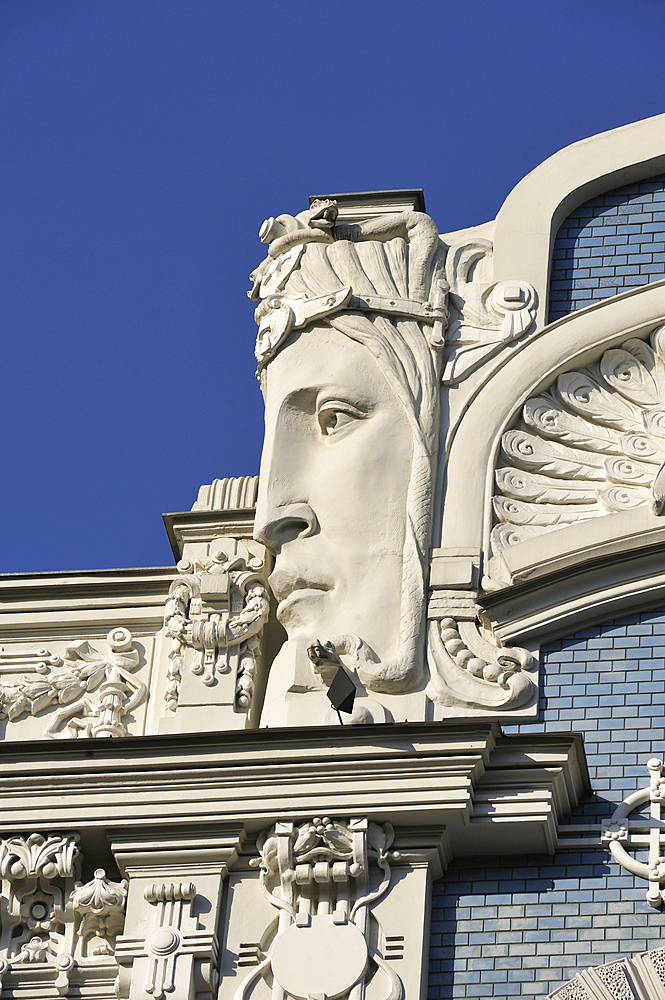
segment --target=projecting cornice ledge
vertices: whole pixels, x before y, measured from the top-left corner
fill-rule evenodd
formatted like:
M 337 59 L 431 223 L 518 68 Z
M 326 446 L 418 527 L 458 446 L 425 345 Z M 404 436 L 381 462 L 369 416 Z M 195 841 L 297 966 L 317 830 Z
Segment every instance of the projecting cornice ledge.
M 314 815 L 365 816 L 377 823 L 390 822 L 400 829 L 446 828 L 446 856 L 555 851 L 559 825 L 590 789 L 581 737 L 571 734 L 505 737 L 497 724 L 407 723 L 398 725 L 237 732 L 66 743 L 40 742 L 0 745 L 0 834 L 9 835 L 25 829 L 47 831 L 77 829 L 83 838 L 98 835 L 100 828 L 111 840 L 129 830 L 178 829 L 186 841 L 189 830 L 241 824 L 248 836 L 278 820 L 300 820 Z
M 479 603 L 494 632 L 503 643 L 545 642 L 591 624 L 660 604 L 665 600 L 665 573 L 663 559 L 665 552 L 665 517 L 653 514 L 646 508 L 637 508 L 594 520 L 568 525 L 541 536 L 507 547 L 500 555 L 513 584 L 482 598 Z

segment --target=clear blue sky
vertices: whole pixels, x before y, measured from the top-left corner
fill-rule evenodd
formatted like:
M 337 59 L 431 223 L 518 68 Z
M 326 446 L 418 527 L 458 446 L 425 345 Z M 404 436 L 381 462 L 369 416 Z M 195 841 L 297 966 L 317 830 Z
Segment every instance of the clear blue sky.
M 308 194 L 423 186 L 428 210 L 444 232 L 493 219 L 511 188 L 541 160 L 578 139 L 665 111 L 665 8 L 661 0 L 475 0 L 276 2 L 231 3 L 219 0 L 3 0 L 0 4 L 0 206 L 3 351 L 0 366 L 2 417 L 0 500 L 3 535 L 0 572 L 172 564 L 160 513 L 189 509 L 202 482 L 259 471 L 263 408 L 253 366 L 254 312 L 245 294 L 249 273 L 264 256 L 256 234 L 264 217 L 305 209 Z

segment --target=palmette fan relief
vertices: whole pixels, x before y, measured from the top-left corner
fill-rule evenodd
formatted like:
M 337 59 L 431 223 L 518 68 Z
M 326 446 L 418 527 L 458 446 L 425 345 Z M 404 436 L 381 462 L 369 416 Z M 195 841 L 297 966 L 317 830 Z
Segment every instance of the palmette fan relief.
M 498 493 L 492 498 L 496 521 L 491 537 L 492 553 L 496 554 L 504 547 L 571 523 L 647 505 L 659 515 L 665 505 L 665 325 L 654 330 L 648 342 L 630 338 L 619 347 L 606 350 L 597 362 L 559 376 L 551 386 L 524 404 L 518 426 L 502 434 L 500 466 L 494 471 Z

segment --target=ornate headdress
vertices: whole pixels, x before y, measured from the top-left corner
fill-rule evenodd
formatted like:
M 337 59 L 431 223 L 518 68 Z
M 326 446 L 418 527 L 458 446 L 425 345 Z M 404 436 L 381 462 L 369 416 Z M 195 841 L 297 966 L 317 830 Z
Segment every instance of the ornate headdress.
M 378 313 L 428 324 L 429 345 L 437 351 L 443 347 L 447 317 L 446 298 L 448 287 L 444 277 L 443 250 L 436 225 L 431 218 L 423 213 L 408 211 L 380 217 L 358 224 L 336 225 L 338 210 L 334 200 L 315 200 L 309 210 L 295 216 L 283 215 L 265 220 L 258 235 L 269 247 L 268 256 L 250 277 L 254 283 L 248 297 L 260 302 L 254 314 L 259 328 L 256 349 L 259 373 L 291 332 L 345 310 Z

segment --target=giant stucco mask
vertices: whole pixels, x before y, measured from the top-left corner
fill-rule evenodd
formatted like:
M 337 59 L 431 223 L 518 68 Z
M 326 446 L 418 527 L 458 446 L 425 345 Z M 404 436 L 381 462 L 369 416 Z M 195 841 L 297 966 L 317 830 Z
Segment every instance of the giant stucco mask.
M 261 725 L 313 725 L 331 719 L 326 693 L 331 663 L 338 657 L 354 677 L 358 690 L 353 721 L 378 721 L 408 715 L 407 693 L 422 703 L 427 679 L 424 663 L 425 580 L 428 561 L 438 428 L 443 338 L 447 316 L 442 251 L 435 222 L 422 213 L 406 212 L 357 225 L 336 225 L 336 206 L 326 201 L 295 218 L 285 215 L 265 223 L 261 234 L 270 254 L 253 276 L 252 298 L 261 300 L 255 314 L 258 323 L 257 358 L 266 404 L 266 426 L 255 534 L 276 556 L 270 583 L 278 601 L 278 616 L 289 638 L 271 668 Z M 322 658 L 311 651 L 317 642 L 328 647 Z
M 297 217 L 283 216 L 265 222 L 260 235 L 270 254 L 252 276 L 258 333 L 256 355 L 266 405 L 266 432 L 254 533 L 276 556 L 271 584 L 288 638 L 271 667 L 260 725 L 314 725 L 337 720 L 326 698 L 327 687 L 341 665 L 353 679 L 357 693 L 352 722 L 412 721 L 455 716 L 500 716 L 534 709 L 537 690 L 530 655 L 524 650 L 500 649 L 478 631 L 472 593 L 463 596 L 462 620 L 454 620 L 434 609 L 427 629 L 427 591 L 435 486 L 444 471 L 436 468 L 442 422 L 440 400 L 449 380 L 444 371 L 449 289 L 460 287 L 464 252 L 446 247 L 431 217 L 411 210 L 352 225 L 338 225 L 336 204 L 322 200 Z M 508 298 L 499 320 L 484 303 L 490 338 L 479 346 L 484 358 L 521 333 L 534 293 L 526 289 L 515 312 Z M 449 294 L 460 324 L 460 304 L 472 312 L 474 286 L 462 281 L 466 295 Z M 474 289 L 498 310 L 497 284 Z M 459 353 L 455 347 L 445 366 L 454 368 Z

